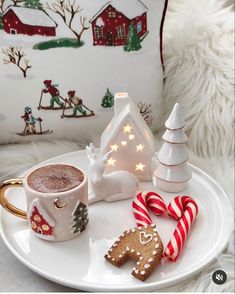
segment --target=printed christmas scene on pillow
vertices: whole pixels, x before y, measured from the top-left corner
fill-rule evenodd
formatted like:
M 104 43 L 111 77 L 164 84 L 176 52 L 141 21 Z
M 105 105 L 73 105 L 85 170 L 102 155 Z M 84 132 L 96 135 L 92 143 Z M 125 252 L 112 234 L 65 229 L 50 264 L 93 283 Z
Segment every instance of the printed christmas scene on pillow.
M 50 0 L 0 0 L 0 79 L 1 83 L 0 92 L 0 143 L 7 143 L 36 140 L 65 139 L 79 140 L 83 139 L 87 140 L 92 139 L 95 135 L 99 136 L 113 115 L 114 92 L 127 91 L 138 106 L 148 125 L 153 129 L 158 129 L 162 110 L 162 67 L 160 55 L 160 28 L 165 4 L 163 0 Z

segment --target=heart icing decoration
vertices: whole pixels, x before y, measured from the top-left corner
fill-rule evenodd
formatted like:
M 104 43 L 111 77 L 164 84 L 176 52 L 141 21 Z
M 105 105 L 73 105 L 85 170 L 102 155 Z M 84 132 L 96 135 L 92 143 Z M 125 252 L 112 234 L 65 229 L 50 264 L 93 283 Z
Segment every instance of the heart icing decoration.
M 145 225 L 152 224 L 152 220 L 148 211 L 148 208 L 152 210 L 153 213 L 158 216 L 167 213 L 169 217 L 170 217 L 178 221 L 177 225 L 169 242 L 164 250 L 163 256 L 171 261 L 175 262 L 178 258 L 186 240 L 190 230 L 191 226 L 195 219 L 198 213 L 198 208 L 197 204 L 194 199 L 189 196 L 176 196 L 167 207 L 162 197 L 158 194 L 154 192 L 142 192 L 137 195 L 132 204 L 133 212 L 139 228 Z M 140 241 L 141 243 L 146 241 L 146 233 L 143 240 L 142 235 L 140 235 Z
M 139 232 L 140 242 L 143 246 L 144 245 L 152 241 L 153 237 L 152 234 L 147 234 L 146 232 L 142 231 L 140 233 Z

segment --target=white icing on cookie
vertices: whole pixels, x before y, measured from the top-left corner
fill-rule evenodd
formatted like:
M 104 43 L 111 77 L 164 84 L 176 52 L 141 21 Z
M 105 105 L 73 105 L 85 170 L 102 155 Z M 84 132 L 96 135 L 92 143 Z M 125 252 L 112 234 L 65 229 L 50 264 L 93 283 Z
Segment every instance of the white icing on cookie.
M 148 261 L 148 262 L 152 263 L 150 262 L 153 262 L 153 258 L 149 258 Z
M 155 255 L 157 254 L 157 251 L 153 251 L 152 254 Z
M 144 267 L 146 269 L 148 269 L 150 266 L 150 264 L 145 264 Z
M 140 242 L 143 246 L 144 245 L 152 241 L 153 237 L 152 234 L 147 234 L 146 232 L 142 231 L 139 233 Z
M 154 247 L 157 249 L 158 247 L 159 249 L 159 244 L 156 244 Z
M 140 273 L 141 275 L 145 275 L 145 271 L 141 271 Z

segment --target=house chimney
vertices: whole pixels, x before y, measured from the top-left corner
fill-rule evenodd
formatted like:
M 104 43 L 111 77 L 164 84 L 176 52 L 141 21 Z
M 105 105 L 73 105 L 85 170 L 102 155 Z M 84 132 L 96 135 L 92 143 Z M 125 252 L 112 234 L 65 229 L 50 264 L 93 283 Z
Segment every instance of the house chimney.
M 125 107 L 127 105 L 130 103 L 130 99 L 128 93 L 126 92 L 120 92 L 115 94 L 114 103 L 114 112 L 115 116 L 119 114 Z

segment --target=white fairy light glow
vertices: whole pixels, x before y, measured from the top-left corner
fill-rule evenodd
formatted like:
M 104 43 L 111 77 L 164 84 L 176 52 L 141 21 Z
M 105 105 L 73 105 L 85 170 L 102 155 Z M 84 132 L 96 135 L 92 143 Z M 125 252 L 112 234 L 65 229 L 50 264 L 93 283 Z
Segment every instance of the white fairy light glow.
M 133 140 L 135 137 L 135 135 L 134 134 L 130 134 L 129 136 L 129 140 Z
M 145 166 L 145 165 L 140 162 L 141 163 L 136 164 L 136 171 L 143 171 Z
M 136 151 L 142 151 L 144 147 L 142 144 L 140 144 L 136 146 Z
M 110 145 L 111 150 L 116 151 L 117 153 L 119 146 L 116 144 L 112 145 Z
M 116 161 L 115 159 L 111 158 L 109 159 L 108 160 L 108 165 L 110 166 L 114 166 Z
M 125 127 L 124 125 L 123 131 L 124 129 L 124 133 L 130 133 L 132 128 L 128 123 Z
M 127 144 L 127 142 L 125 141 L 121 141 L 121 145 L 124 146 L 128 145 Z

